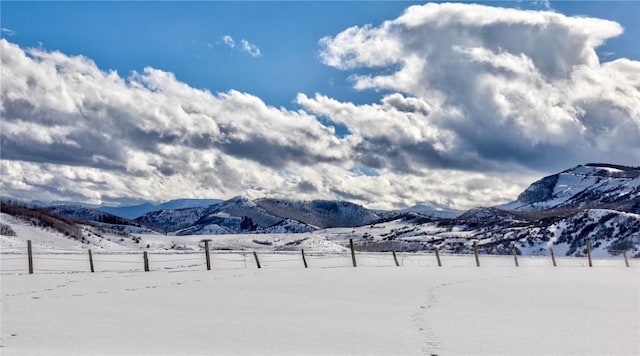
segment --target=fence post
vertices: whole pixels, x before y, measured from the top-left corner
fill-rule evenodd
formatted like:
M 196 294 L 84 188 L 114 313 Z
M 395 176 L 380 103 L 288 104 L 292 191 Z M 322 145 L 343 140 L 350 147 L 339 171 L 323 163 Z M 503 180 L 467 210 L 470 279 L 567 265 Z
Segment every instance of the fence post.
M 476 264 L 477 267 L 480 267 L 480 263 L 478 253 L 477 241 L 474 241 L 473 244 L 474 251 Z
M 257 266 L 258 269 L 261 269 L 260 261 L 259 261 L 257 253 L 254 251 L 253 253 Z
M 435 253 L 438 265 L 440 267 L 442 266 L 440 257 L 439 253 L 439 249 L 436 246 L 435 250 Z
M 205 243 L 204 244 L 206 262 L 206 266 L 207 270 L 211 270 L 210 256 L 209 245 L 209 241 L 212 241 L 209 239 L 203 239 L 205 240 L 200 240 Z
M 395 250 L 392 250 L 392 252 L 396 267 L 397 266 L 399 266 L 399 265 L 396 254 Z
M 356 259 L 354 249 L 353 240 L 351 239 L 349 240 L 351 253 L 353 267 L 357 267 Z
M 149 272 L 149 264 L 147 251 L 145 251 L 143 252 L 144 270 L 145 272 Z
M 94 265 L 93 263 L 92 252 L 90 248 L 88 251 L 89 256 L 90 268 L 91 273 L 94 273 Z
M 515 247 L 513 247 L 512 251 L 514 258 L 516 268 L 517 267 L 519 267 L 518 259 L 517 256 L 517 252 Z
M 626 267 L 630 267 L 629 262 L 628 260 L 626 251 L 623 251 L 624 260 L 625 260 Z
M 592 265 L 591 250 L 590 243 L 587 239 L 586 244 L 586 248 L 588 259 L 589 268 L 590 267 L 592 267 Z
M 552 248 L 550 247 L 549 249 L 553 264 L 554 268 L 555 267 L 557 266 L 554 253 Z
M 308 268 L 307 262 L 305 257 L 304 250 L 305 249 L 301 249 L 302 261 L 303 259 L 304 267 L 307 268 Z
M 28 263 L 29 273 L 29 274 L 33 274 L 33 264 L 32 251 L 32 247 L 31 240 L 27 240 Z

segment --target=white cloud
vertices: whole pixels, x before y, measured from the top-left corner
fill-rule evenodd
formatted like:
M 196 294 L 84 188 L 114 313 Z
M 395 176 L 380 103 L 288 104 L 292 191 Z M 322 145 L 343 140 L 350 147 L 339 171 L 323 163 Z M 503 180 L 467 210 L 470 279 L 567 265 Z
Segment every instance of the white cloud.
M 231 48 L 233 48 L 235 47 L 235 43 L 234 39 L 230 36 L 228 35 L 224 35 L 222 38 L 225 45 L 226 45 Z
M 8 36 L 15 36 L 17 32 L 11 29 L 2 27 L 0 31 Z
M 255 45 L 251 43 L 245 39 L 241 39 L 238 49 L 241 51 L 246 53 L 255 58 L 260 57 L 262 54 L 260 49 Z M 222 38 L 225 45 L 231 48 L 235 48 L 236 44 L 235 40 L 229 35 L 224 35 Z
M 241 41 L 242 49 L 243 51 L 247 53 L 253 57 L 259 57 L 261 56 L 261 52 L 259 48 L 256 45 L 252 44 L 243 38 Z
M 344 70 L 368 70 L 368 74 L 353 75 L 354 87 L 360 90 L 372 89 L 402 93 L 430 108 L 428 115 L 417 115 L 411 110 L 390 111 L 387 105 L 355 105 L 320 96 L 311 99 L 299 95 L 298 102 L 306 109 L 344 124 L 353 132 L 367 132 L 366 152 L 376 152 L 376 164 L 399 168 L 419 163 L 477 170 L 481 167 L 518 166 L 551 171 L 590 161 L 607 161 L 635 164 L 640 156 L 640 82 L 637 75 L 640 62 L 624 59 L 601 64 L 594 49 L 608 39 L 622 33 L 622 27 L 614 22 L 586 17 L 569 17 L 553 12 L 518 10 L 468 4 L 431 4 L 412 6 L 396 19 L 385 22 L 379 26 L 352 27 L 334 36 L 321 39 L 321 57 L 325 64 Z M 375 121 L 379 127 L 371 129 L 371 121 Z M 380 155 L 385 149 L 392 154 Z
M 271 107 L 255 96 L 235 91 L 216 94 L 193 88 L 177 80 L 173 74 L 151 68 L 124 78 L 113 72 L 103 72 L 90 60 L 81 56 L 67 56 L 59 52 L 50 52 L 34 49 L 24 50 L 4 40 L 0 40 L 3 77 L 0 131 L 3 143 L 2 162 L 11 162 L 11 166 L 5 165 L 2 176 L 5 187 L 20 187 L 19 180 L 25 180 L 24 175 L 12 175 L 16 165 L 37 176 L 39 170 L 56 173 L 46 181 L 51 188 L 46 194 L 86 195 L 90 190 L 105 195 L 135 197 L 157 200 L 185 195 L 192 196 L 205 192 L 210 196 L 227 197 L 251 191 L 248 187 L 265 187 L 265 193 L 275 194 L 283 183 L 279 172 L 287 169 L 295 171 L 298 166 L 335 165 L 349 167 L 350 147 L 348 143 L 335 137 L 333 129 L 325 127 L 309 114 Z M 83 182 L 92 189 L 72 189 L 74 179 L 85 172 L 103 172 L 105 179 L 101 182 Z M 74 172 L 74 176 L 60 176 L 60 172 Z M 121 181 L 131 182 L 132 188 L 124 187 Z M 153 183 L 145 187 L 144 181 Z
M 468 4 L 429 4 L 410 8 L 401 16 L 377 26 L 353 27 L 321 41 L 321 61 L 338 69 L 359 71 L 353 77 L 355 89 L 381 91 L 379 103 L 355 104 L 319 94 L 298 94 L 296 102 L 303 110 L 278 109 L 249 94 L 236 91 L 214 93 L 190 87 L 168 72 L 152 68 L 124 77 L 113 71 L 101 71 L 91 59 L 38 49 L 24 49 L 0 39 L 2 70 L 1 112 L 2 157 L 0 168 L 3 195 L 22 199 L 113 201 L 123 197 L 158 201 L 181 197 L 229 197 L 240 194 L 250 197 L 341 198 L 377 208 L 401 207 L 429 201 L 458 208 L 497 204 L 512 199 L 529 183 L 543 175 L 581 163 L 598 161 L 637 165 L 640 148 L 640 62 L 626 59 L 600 63 L 594 48 L 623 30 L 618 24 L 605 20 L 567 17 L 556 13 L 504 9 Z M 318 116 L 346 126 L 350 133 L 339 139 L 332 128 L 321 125 Z M 259 49 L 246 41 L 235 42 L 231 37 L 222 39 L 227 46 L 259 54 Z

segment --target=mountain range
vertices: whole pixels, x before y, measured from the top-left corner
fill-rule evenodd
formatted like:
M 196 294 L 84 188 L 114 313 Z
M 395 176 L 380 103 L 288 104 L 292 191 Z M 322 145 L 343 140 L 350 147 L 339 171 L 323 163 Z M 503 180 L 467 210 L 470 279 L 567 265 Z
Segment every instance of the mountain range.
M 358 249 L 375 251 L 386 250 L 410 251 L 438 249 L 453 253 L 469 253 L 475 240 L 482 252 L 508 254 L 515 248 L 519 254 L 544 254 L 551 245 L 559 255 L 576 256 L 585 255 L 585 241 L 590 241 L 594 249 L 604 255 L 616 255 L 625 249 L 640 257 L 640 168 L 606 164 L 585 164 L 543 178 L 533 183 L 512 202 L 500 206 L 476 208 L 465 212 L 424 205 L 397 211 L 371 210 L 350 202 L 325 200 L 303 201 L 267 198 L 252 200 L 239 196 L 228 200 L 177 200 L 154 206 L 150 204 L 117 208 L 101 207 L 93 208 L 77 205 L 53 205 L 45 208 L 52 213 L 129 233 L 157 233 L 171 235 L 257 234 L 292 233 L 321 235 L 332 242 L 353 239 Z

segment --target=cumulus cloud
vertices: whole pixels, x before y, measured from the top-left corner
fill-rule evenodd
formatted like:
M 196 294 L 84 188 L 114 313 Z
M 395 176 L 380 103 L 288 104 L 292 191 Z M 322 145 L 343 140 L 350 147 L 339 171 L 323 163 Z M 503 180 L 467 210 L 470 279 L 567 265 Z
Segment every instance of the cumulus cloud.
M 310 114 L 269 106 L 255 96 L 234 91 L 216 94 L 193 88 L 177 80 L 173 74 L 151 68 L 124 78 L 114 71 L 104 72 L 86 57 L 32 49 L 25 50 L 4 40 L 0 40 L 3 77 L 0 131 L 2 140 L 2 160 L 14 163 L 3 165 L 3 187 L 20 187 L 25 176 L 12 174 L 17 164 L 33 173 L 41 166 L 51 173 L 59 167 L 76 172 L 68 180 L 59 174 L 50 183 L 54 186 L 61 184 L 67 192 L 76 173 L 97 170 L 112 178 L 109 184 L 114 191 L 150 198 L 159 190 L 155 187 L 130 190 L 115 184 L 118 179 L 165 182 L 176 175 L 176 182 L 192 182 L 189 189 L 180 188 L 184 184 L 167 186 L 163 192 L 172 196 L 191 195 L 202 189 L 223 195 L 236 194 L 251 186 L 270 187 L 276 192 L 282 179 L 278 172 L 300 165 L 314 166 L 320 164 L 349 167 L 350 145 L 335 136 L 333 129 L 323 126 Z M 107 191 L 104 187 L 96 187 L 96 191 Z
M 507 164 L 549 171 L 589 161 L 610 161 L 635 164 L 640 156 L 640 83 L 639 78 L 640 62 L 624 59 L 603 63 L 599 61 L 595 48 L 624 30 L 619 24 L 605 20 L 581 17 L 568 17 L 554 12 L 518 10 L 467 4 L 430 4 L 409 7 L 401 16 L 377 26 L 352 27 L 334 36 L 320 39 L 320 58 L 325 64 L 344 70 L 360 70 L 352 78 L 356 89 L 390 91 L 380 104 L 360 105 L 341 103 L 321 95 L 311 98 L 301 95 L 297 100 L 304 108 L 344 124 L 353 132 L 365 132 L 367 136 L 359 152 L 378 166 L 413 167 L 415 163 L 462 169 L 478 170 L 482 167 L 503 167 Z M 428 109 L 417 113 L 414 106 L 390 105 L 399 98 L 408 98 Z M 370 128 L 371 121 L 376 121 L 378 128 Z

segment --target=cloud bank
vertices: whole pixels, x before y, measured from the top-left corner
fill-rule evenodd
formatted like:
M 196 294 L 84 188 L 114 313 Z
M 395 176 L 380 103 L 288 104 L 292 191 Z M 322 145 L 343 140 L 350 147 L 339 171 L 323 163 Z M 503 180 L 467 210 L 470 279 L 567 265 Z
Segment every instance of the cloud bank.
M 514 198 L 533 179 L 581 163 L 597 161 L 631 164 L 640 163 L 640 62 L 624 59 L 600 63 L 594 48 L 623 31 L 618 23 L 592 18 L 576 18 L 550 12 L 525 11 L 464 4 L 429 4 L 407 8 L 404 14 L 379 26 L 355 26 L 320 40 L 320 59 L 327 65 L 353 73 L 352 78 L 355 89 L 380 91 L 380 102 L 362 105 L 341 101 L 324 94 L 297 94 L 298 110 L 272 107 L 253 95 L 232 90 L 220 94 L 194 88 L 180 81 L 171 73 L 149 67 L 125 77 L 116 72 L 100 70 L 90 58 L 25 48 L 0 39 L 2 78 L 0 170 L 3 196 L 26 199 L 114 202 L 124 198 L 158 201 L 181 197 L 227 198 L 234 195 L 345 199 L 376 208 L 402 207 L 424 201 L 461 208 L 500 203 Z M 223 43 L 259 55 L 259 49 L 246 41 L 235 42 L 230 36 Z M 321 124 L 327 120 L 344 125 L 350 133 L 337 137 L 334 128 Z
M 408 8 L 403 15 L 378 27 L 352 27 L 336 35 L 321 39 L 321 58 L 324 63 L 342 70 L 369 69 L 370 74 L 352 76 L 355 88 L 393 93 L 385 96 L 380 104 L 356 106 L 350 103 L 341 103 L 322 95 L 311 98 L 299 94 L 298 102 L 311 112 L 323 115 L 369 137 L 360 153 L 374 162 L 400 169 L 418 164 L 476 170 L 513 164 L 541 170 L 565 168 L 578 162 L 595 161 L 611 161 L 637 163 L 640 159 L 640 62 L 623 59 L 601 64 L 594 49 L 607 39 L 622 34 L 622 27 L 614 22 L 589 18 L 574 18 L 551 12 L 527 11 L 463 4 L 427 4 Z M 390 147 L 398 147 L 398 155 L 379 155 Z

